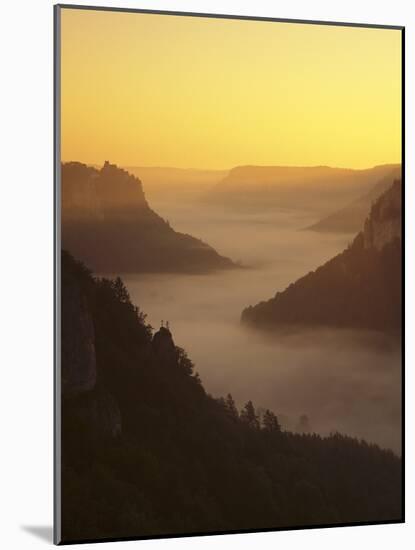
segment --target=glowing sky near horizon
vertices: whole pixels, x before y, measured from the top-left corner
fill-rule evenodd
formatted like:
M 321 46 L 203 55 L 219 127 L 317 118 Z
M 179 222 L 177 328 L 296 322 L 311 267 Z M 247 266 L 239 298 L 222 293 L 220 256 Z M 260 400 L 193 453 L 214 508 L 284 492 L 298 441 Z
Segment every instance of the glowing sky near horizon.
M 171 166 L 187 168 L 225 169 L 244 164 L 272 165 L 326 165 L 359 168 L 401 161 L 401 33 L 397 30 L 187 17 L 104 11 L 61 9 L 62 44 L 62 111 L 62 159 L 101 164 L 106 159 L 124 166 Z

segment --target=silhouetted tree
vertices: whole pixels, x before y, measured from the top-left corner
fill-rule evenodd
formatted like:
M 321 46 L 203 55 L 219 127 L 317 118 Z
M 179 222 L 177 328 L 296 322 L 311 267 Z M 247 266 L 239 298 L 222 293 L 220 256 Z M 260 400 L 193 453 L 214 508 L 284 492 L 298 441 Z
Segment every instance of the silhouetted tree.
M 259 429 L 260 427 L 259 419 L 251 400 L 249 400 L 245 405 L 241 411 L 240 416 L 241 420 L 249 427 L 255 429 Z
M 277 416 L 271 411 L 268 408 L 264 413 L 262 421 L 263 425 L 263 429 L 268 432 L 281 432 L 281 427 L 278 420 Z
M 239 418 L 239 414 L 232 396 L 230 393 L 228 393 L 225 401 L 225 405 L 226 411 L 230 418 L 235 421 Z
M 194 365 L 190 358 L 188 356 L 186 351 L 182 348 L 176 346 L 177 356 L 177 360 L 178 366 L 184 370 L 188 375 L 192 375 L 194 370 Z
M 130 303 L 130 297 L 128 291 L 121 278 L 117 276 L 112 283 L 112 288 L 114 289 L 115 295 L 120 302 L 123 303 Z

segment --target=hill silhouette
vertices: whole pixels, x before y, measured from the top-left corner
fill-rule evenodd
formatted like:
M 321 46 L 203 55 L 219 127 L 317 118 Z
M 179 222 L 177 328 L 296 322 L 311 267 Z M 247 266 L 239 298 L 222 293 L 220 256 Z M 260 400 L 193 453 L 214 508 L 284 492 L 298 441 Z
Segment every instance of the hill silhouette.
M 360 197 L 356 200 L 346 206 L 322 219 L 308 228 L 310 230 L 325 232 L 344 233 L 357 233 L 361 228 L 370 211 L 372 205 L 393 183 L 394 179 L 400 179 L 401 175 L 401 166 L 394 168 L 374 186 L 371 190 Z
M 62 246 L 85 262 L 96 272 L 104 273 L 127 272 L 184 272 L 195 273 L 237 267 L 230 259 L 222 256 L 206 243 L 189 235 L 177 232 L 164 220 L 150 208 L 145 197 L 141 180 L 107 161 L 100 170 L 77 162 L 62 164 Z
M 146 193 L 150 187 L 154 187 L 159 191 L 171 188 L 177 190 L 190 185 L 200 188 L 207 188 L 217 183 L 227 175 L 228 170 L 213 170 L 187 169 L 171 167 L 128 166 L 124 168 L 130 173 L 145 181 L 146 185 Z
M 131 303 L 127 290 L 120 278 L 112 280 L 93 277 L 86 267 L 66 252 L 62 252 L 62 480 L 62 542 L 72 542 L 93 539 L 216 532 L 312 525 L 401 520 L 401 460 L 391 452 L 337 433 L 325 438 L 312 434 L 301 435 L 283 431 L 276 415 L 271 410 L 260 414 L 249 400 L 239 412 L 230 394 L 225 398 L 214 398 L 206 392 L 190 358 L 175 342 L 167 323 L 154 333 L 142 311 Z
M 373 205 L 362 230 L 347 249 L 314 271 L 309 273 L 292 284 L 269 300 L 247 308 L 242 313 L 242 322 L 255 327 L 269 328 L 284 325 L 297 325 L 360 328 L 384 331 L 399 334 L 401 326 L 402 304 L 401 287 L 402 279 L 401 208 L 401 182 L 397 180 Z
M 212 189 L 206 199 L 212 202 L 223 204 L 230 208 L 257 212 L 266 210 L 279 209 L 293 209 L 313 212 L 317 215 L 323 216 L 327 215 L 360 197 L 371 190 L 375 184 L 398 168 L 400 165 L 381 165 L 368 169 L 348 169 L 325 166 L 298 167 L 286 166 L 239 166 L 234 168 Z

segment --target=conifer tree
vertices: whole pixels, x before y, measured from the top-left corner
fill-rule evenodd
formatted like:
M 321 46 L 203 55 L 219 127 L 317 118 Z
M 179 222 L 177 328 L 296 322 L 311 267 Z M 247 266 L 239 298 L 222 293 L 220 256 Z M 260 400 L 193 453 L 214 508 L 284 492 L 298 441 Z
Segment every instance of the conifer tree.
M 242 421 L 252 429 L 259 429 L 260 427 L 259 419 L 253 404 L 250 399 L 245 405 L 241 411 L 240 417 Z
M 281 427 L 278 420 L 277 416 L 271 411 L 267 409 L 264 414 L 263 419 L 263 429 L 268 432 L 281 432 Z
M 239 414 L 232 396 L 230 393 L 228 393 L 225 401 L 225 405 L 226 411 L 229 416 L 232 420 L 236 420 L 239 418 Z

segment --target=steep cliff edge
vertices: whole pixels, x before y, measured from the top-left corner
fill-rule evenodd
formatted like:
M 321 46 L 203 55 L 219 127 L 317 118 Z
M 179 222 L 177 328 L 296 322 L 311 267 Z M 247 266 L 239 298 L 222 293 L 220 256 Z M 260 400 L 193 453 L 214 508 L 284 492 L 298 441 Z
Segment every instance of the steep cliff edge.
M 97 376 L 96 365 L 95 338 L 93 322 L 87 299 L 76 280 L 73 272 L 64 265 L 61 283 L 61 373 L 62 393 L 64 397 L 78 394 L 92 390 L 95 386 Z
M 109 391 L 100 384 L 96 353 L 96 341 L 92 307 L 88 297 L 88 273 L 79 268 L 67 254 L 63 254 L 62 259 L 61 300 L 61 372 L 62 423 L 65 428 L 69 420 L 86 437 L 116 437 L 121 433 L 122 423 L 121 415 L 117 402 Z M 63 448 L 67 449 L 67 438 L 65 438 Z
M 374 204 L 361 232 L 357 236 L 347 249 L 314 271 L 309 273 L 269 300 L 247 308 L 242 313 L 241 321 L 250 326 L 260 328 L 275 328 L 282 325 L 343 327 L 371 329 L 399 334 L 401 326 L 402 306 L 402 290 L 401 195 L 402 191 L 401 182 L 397 181 Z
M 374 248 L 380 251 L 388 244 L 396 240 L 401 240 L 402 226 L 402 203 L 401 198 L 402 190 L 400 181 L 396 180 L 390 189 L 383 194 L 380 198 L 373 206 L 370 212 L 370 216 L 366 219 L 363 231 L 364 247 L 367 249 Z
M 191 273 L 233 268 L 237 267 L 230 259 L 222 256 L 206 243 L 189 235 L 177 232 L 164 220 L 151 209 L 145 197 L 141 180 L 107 161 L 100 170 L 77 162 L 62 164 L 62 246 L 84 262 L 97 273 L 148 272 L 186 272 Z

